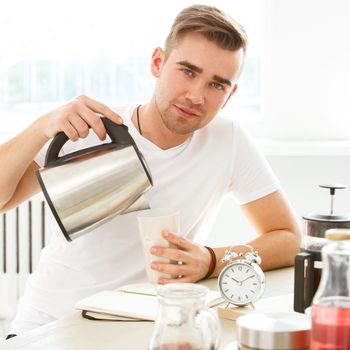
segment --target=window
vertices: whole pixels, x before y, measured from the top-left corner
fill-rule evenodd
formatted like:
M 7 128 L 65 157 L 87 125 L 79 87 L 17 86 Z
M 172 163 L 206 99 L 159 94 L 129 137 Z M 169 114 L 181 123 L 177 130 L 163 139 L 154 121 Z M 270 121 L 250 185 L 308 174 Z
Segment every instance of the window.
M 99 0 L 93 1 L 17 1 L 8 2 L 0 13 L 0 108 L 1 134 L 8 136 L 17 133 L 39 115 L 83 93 L 112 106 L 114 105 L 146 101 L 151 95 L 153 87 L 153 78 L 149 72 L 150 58 L 154 48 L 163 45 L 165 38 L 176 15 L 182 8 L 198 2 L 181 0 L 169 2 L 131 0 L 122 3 L 114 1 Z M 245 27 L 250 39 L 247 62 L 239 83 L 237 93 L 224 110 L 226 114 L 254 119 L 260 113 L 261 97 L 261 56 L 263 0 L 218 0 L 199 2 L 217 6 L 227 12 Z

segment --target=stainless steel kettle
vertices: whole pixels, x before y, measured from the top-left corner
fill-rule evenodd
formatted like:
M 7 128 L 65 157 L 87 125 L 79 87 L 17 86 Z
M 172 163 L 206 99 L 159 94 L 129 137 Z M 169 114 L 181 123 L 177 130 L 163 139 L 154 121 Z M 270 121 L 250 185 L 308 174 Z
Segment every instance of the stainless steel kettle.
M 60 151 L 64 144 L 68 141 L 68 137 L 62 132 L 57 134 L 49 146 L 46 156 L 44 167 L 38 170 L 36 174 L 40 185 L 53 214 L 66 239 L 71 241 L 92 230 L 119 214 L 150 208 L 143 195 L 153 184 L 151 173 L 145 160 L 128 131 L 128 127 L 124 125 L 119 125 L 106 118 L 101 118 L 101 119 L 112 142 L 86 148 L 58 157 Z

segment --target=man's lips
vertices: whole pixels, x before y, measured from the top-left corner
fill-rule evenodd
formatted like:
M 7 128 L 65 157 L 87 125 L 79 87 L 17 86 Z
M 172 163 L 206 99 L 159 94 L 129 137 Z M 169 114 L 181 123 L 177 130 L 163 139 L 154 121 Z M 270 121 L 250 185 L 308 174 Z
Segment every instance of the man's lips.
M 187 119 L 194 119 L 199 117 L 200 115 L 198 111 L 190 109 L 190 108 L 185 107 L 177 105 L 174 105 L 175 108 L 178 113 L 183 117 Z

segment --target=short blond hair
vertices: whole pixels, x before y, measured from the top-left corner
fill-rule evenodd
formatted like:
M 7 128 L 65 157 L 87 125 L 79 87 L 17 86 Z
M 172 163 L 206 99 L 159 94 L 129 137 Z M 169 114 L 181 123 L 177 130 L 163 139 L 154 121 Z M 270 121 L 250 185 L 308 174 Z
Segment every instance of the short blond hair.
M 221 48 L 233 51 L 242 49 L 245 56 L 247 46 L 248 38 L 244 28 L 237 22 L 231 18 L 231 17 L 215 7 L 203 5 L 193 5 L 182 10 L 175 19 L 170 32 L 167 37 L 165 43 L 165 52 L 167 56 L 176 45 L 187 33 L 198 33 L 204 36 L 207 40 L 215 42 Z

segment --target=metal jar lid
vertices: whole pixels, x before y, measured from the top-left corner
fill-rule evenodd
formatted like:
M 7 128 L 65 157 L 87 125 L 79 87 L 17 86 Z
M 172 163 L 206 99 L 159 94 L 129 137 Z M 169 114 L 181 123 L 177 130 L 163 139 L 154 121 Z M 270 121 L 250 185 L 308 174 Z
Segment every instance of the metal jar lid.
M 335 229 L 330 229 L 326 230 L 325 235 L 326 239 L 333 241 L 342 240 L 350 240 L 350 228 L 333 228 Z
M 253 313 L 242 316 L 237 319 L 237 341 L 239 346 L 264 350 L 291 350 L 308 349 L 310 344 L 310 336 L 311 322 L 309 317 L 303 314 L 292 312 L 283 313 L 275 312 L 269 313 Z

